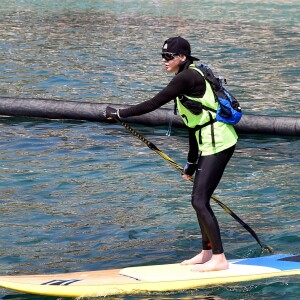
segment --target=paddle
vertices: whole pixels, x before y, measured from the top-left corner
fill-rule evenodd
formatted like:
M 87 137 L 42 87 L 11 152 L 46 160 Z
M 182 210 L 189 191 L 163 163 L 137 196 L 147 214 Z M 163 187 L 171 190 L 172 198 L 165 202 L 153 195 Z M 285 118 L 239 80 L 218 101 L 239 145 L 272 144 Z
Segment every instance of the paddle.
M 128 130 L 135 136 L 138 138 L 147 145 L 150 149 L 154 151 L 163 158 L 171 164 L 172 166 L 183 174 L 183 167 L 182 167 L 178 164 L 166 154 L 164 153 L 159 149 L 151 142 L 144 137 L 132 128 L 127 124 L 119 119 L 115 117 L 114 120 L 116 121 Z M 269 251 L 269 253 L 274 253 L 271 247 L 267 246 L 267 245 L 262 243 L 253 229 L 247 224 L 238 217 L 232 210 L 219 200 L 216 196 L 212 195 L 211 198 L 220 206 L 239 223 L 247 230 L 258 243 L 261 247 L 263 249 L 265 249 Z M 190 181 L 193 182 L 193 178 L 190 178 Z

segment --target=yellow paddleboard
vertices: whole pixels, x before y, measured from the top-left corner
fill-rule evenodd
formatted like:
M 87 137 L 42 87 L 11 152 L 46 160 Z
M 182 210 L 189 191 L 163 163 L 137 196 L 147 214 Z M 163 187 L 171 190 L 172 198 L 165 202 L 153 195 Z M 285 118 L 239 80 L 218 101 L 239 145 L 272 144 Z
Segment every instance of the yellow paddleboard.
M 149 292 L 177 291 L 223 284 L 255 280 L 273 277 L 285 276 L 300 275 L 300 255 L 277 254 L 263 257 L 234 260 L 230 260 L 230 265 L 228 270 L 208 272 L 195 272 L 191 271 L 191 266 L 185 266 L 178 264 L 173 264 L 132 267 L 120 269 L 81 272 L 60 274 L 42 275 L 0 276 L 0 286 L 9 289 L 26 293 L 60 297 L 90 297 Z

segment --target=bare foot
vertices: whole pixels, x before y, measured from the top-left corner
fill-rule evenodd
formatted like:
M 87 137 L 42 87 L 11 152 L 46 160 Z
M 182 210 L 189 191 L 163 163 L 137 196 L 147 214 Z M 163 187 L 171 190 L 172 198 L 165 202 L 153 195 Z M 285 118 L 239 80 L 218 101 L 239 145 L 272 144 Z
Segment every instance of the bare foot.
M 181 265 L 187 265 L 202 264 L 208 262 L 212 257 L 212 251 L 210 250 L 202 250 L 199 254 L 188 260 L 183 260 L 185 261 L 181 262 Z
M 194 271 L 203 272 L 216 271 L 225 270 L 229 268 L 229 263 L 228 263 L 224 254 L 225 253 L 221 254 L 214 254 L 210 260 L 203 264 L 193 266 L 191 270 Z

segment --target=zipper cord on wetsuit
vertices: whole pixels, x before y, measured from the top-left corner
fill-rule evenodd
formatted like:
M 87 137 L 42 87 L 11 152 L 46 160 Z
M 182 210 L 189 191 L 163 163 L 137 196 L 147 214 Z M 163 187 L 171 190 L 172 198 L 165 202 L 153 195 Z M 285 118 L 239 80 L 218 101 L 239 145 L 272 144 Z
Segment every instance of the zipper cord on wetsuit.
M 170 117 L 169 122 L 168 129 L 166 133 L 166 136 L 171 136 L 172 126 L 173 121 L 173 117 L 174 116 Z

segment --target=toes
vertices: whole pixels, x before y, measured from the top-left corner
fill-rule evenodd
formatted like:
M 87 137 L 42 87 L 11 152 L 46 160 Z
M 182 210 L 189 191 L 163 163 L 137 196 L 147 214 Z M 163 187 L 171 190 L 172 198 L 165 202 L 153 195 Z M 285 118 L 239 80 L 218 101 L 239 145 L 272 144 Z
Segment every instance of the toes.
M 190 260 L 185 260 L 180 263 L 182 265 L 190 265 L 190 263 L 191 265 Z

